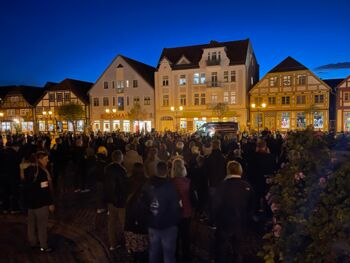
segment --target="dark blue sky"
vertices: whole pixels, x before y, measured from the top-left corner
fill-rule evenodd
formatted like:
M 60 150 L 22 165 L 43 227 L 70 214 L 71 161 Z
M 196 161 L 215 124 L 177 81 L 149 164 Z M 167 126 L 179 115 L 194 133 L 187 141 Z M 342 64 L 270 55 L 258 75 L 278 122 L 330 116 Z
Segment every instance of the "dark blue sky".
M 206 43 L 211 40 L 226 41 L 250 38 L 261 68 L 260 77 L 288 55 L 292 56 L 311 69 L 324 65 L 342 62 L 349 62 L 342 65 L 347 69 L 323 69 L 315 72 L 322 78 L 344 77 L 350 74 L 350 21 L 349 16 L 350 4 L 349 0 L 315 1 L 300 0 L 286 1 L 236 1 L 232 0 L 224 1 L 199 1 L 195 0 L 161 1 L 131 0 L 127 1 L 87 0 L 0 0 L 0 85 L 14 84 L 42 85 L 47 81 L 59 81 L 67 77 L 94 82 L 117 54 L 122 54 L 154 66 L 157 64 L 162 48 Z

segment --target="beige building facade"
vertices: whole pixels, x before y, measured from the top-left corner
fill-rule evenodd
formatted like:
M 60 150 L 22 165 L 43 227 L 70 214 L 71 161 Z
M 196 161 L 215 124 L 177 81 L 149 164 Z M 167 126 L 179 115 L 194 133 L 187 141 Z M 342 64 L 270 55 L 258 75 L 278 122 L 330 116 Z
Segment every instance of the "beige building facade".
M 349 76 L 342 81 L 341 81 L 337 87 L 337 95 L 336 118 L 337 131 L 339 132 L 343 131 L 346 132 L 350 132 L 350 76 Z
M 106 69 L 93 86 L 89 93 L 91 105 L 90 109 L 91 115 L 91 124 L 94 132 L 102 131 L 103 132 L 121 131 L 130 132 L 150 132 L 154 125 L 154 119 L 155 115 L 154 106 L 154 68 L 148 65 L 121 55 L 118 55 Z
M 258 80 L 259 67 L 250 40 L 241 41 L 221 42 L 211 41 L 209 44 L 174 48 L 164 48 L 160 58 L 155 76 L 156 108 L 156 129 L 160 131 L 169 130 L 180 130 L 186 132 L 192 132 L 206 122 L 219 121 L 237 121 L 241 128 L 245 128 L 249 116 L 248 109 L 249 104 L 248 91 Z
M 267 128 L 270 130 L 289 131 L 287 130 L 304 129 L 311 125 L 317 130 L 327 131 L 329 127 L 330 87 L 306 67 L 291 57 L 288 57 L 280 63 L 266 74 L 250 91 L 250 127 L 256 130 Z

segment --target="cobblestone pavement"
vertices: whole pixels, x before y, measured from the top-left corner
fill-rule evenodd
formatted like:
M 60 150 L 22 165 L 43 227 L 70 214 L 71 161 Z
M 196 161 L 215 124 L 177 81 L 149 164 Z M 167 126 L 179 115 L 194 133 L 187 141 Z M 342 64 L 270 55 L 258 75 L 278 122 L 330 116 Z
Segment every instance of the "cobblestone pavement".
M 96 214 L 94 192 L 84 193 L 75 193 L 70 189 L 66 189 L 64 193 L 56 200 L 57 208 L 54 216 L 50 219 L 49 230 L 49 241 L 56 251 L 48 255 L 44 255 L 35 250 L 31 250 L 26 242 L 26 219 L 25 215 L 0 215 L 0 262 L 33 262 L 37 263 L 46 262 L 63 262 L 67 263 L 74 262 L 132 262 L 132 259 L 125 249 L 120 249 L 111 253 L 108 249 L 107 226 L 107 214 Z M 209 240 L 213 240 L 214 232 L 204 224 L 194 221 L 192 226 L 193 232 L 192 248 L 194 257 L 193 262 L 210 262 L 210 247 L 214 244 L 210 244 Z M 256 256 L 259 245 L 259 238 L 255 238 L 249 239 L 246 245 L 246 249 L 249 259 L 247 262 L 260 262 Z

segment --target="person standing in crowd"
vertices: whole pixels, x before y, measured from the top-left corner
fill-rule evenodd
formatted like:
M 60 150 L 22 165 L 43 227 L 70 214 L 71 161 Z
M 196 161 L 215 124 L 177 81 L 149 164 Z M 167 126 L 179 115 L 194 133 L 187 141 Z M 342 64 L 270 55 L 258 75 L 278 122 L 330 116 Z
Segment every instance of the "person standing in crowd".
M 177 226 L 180 218 L 180 207 L 178 194 L 174 184 L 167 178 L 168 172 L 168 168 L 166 163 L 161 161 L 157 165 L 157 171 L 156 175 L 150 178 L 144 189 L 143 200 L 144 206 L 148 208 L 148 217 L 147 217 L 150 242 L 149 255 L 149 260 L 151 263 L 160 262 L 163 254 L 163 259 L 165 263 L 175 263 L 176 261 L 175 257 L 177 234 L 178 230 Z
M 117 233 L 118 235 L 118 226 L 120 227 L 119 236 L 119 240 L 121 240 L 121 233 L 124 228 L 125 216 L 125 209 L 127 198 L 128 192 L 127 173 L 125 168 L 122 164 L 123 160 L 123 153 L 119 150 L 117 150 L 112 153 L 112 163 L 105 167 L 105 175 L 104 188 L 106 195 L 106 200 L 108 207 L 109 214 L 108 221 L 108 234 L 110 245 L 110 250 L 114 250 L 121 245 L 121 241 L 118 246 Z
M 268 190 L 268 185 L 266 182 L 267 177 L 273 174 L 276 168 L 276 162 L 273 156 L 269 151 L 266 144 L 265 140 L 259 139 L 257 143 L 256 151 L 253 155 L 248 164 L 249 170 L 250 168 L 249 180 L 252 185 L 256 195 L 256 203 L 255 205 L 259 212 L 263 212 L 265 209 L 265 196 Z
M 31 247 L 33 248 L 38 247 L 38 239 L 40 246 L 40 251 L 45 252 L 50 252 L 53 250 L 48 246 L 47 237 L 47 231 L 49 212 L 54 212 L 51 175 L 47 169 L 47 165 L 49 161 L 47 152 L 38 152 L 36 155 L 37 163 L 21 163 L 21 176 L 25 186 L 25 197 L 26 205 L 28 208 L 28 239 Z
M 66 151 L 62 142 L 62 138 L 56 138 L 55 141 L 56 142 L 54 146 L 51 150 L 51 160 L 53 164 L 53 184 L 55 187 L 56 194 L 63 186 L 63 179 L 66 166 L 67 162 L 66 155 Z
M 187 177 L 187 172 L 186 168 L 182 159 L 174 159 L 172 166 L 172 179 L 180 198 L 181 206 L 181 219 L 178 225 L 177 251 L 177 262 L 191 262 L 191 254 L 190 250 L 191 242 L 190 236 L 191 228 L 191 222 L 192 210 L 190 194 L 190 185 L 191 181 Z
M 206 178 L 208 178 L 209 194 L 209 210 L 211 210 L 210 206 L 211 206 L 212 199 L 215 193 L 215 190 L 219 183 L 221 183 L 224 179 L 226 175 L 225 164 L 226 166 L 226 160 L 221 151 L 221 147 L 220 140 L 214 140 L 212 143 L 212 151 L 210 155 L 205 159 L 204 168 L 205 173 L 206 171 Z
M 74 192 L 78 193 L 80 192 L 84 193 L 85 192 L 89 192 L 90 190 L 86 188 L 86 179 L 85 174 L 83 169 L 84 165 L 85 153 L 85 147 L 83 146 L 83 142 L 82 138 L 78 138 L 76 141 L 75 145 L 72 150 L 72 154 L 74 166 L 74 178 L 75 188 Z
M 130 194 L 127 203 L 126 208 L 125 229 L 124 227 L 125 243 L 126 248 L 133 256 L 135 263 L 144 263 L 148 262 L 148 255 L 147 251 L 149 244 L 147 224 L 146 220 L 147 214 L 141 202 L 142 198 L 142 191 L 143 187 L 147 180 L 145 176 L 145 172 L 142 163 L 135 163 L 133 168 L 131 177 L 129 178 Z
M 148 152 L 148 154 L 147 158 L 144 163 L 145 167 L 146 175 L 149 177 L 155 176 L 157 173 L 157 165 L 160 161 L 158 157 L 158 149 L 155 147 L 151 147 Z
M 133 168 L 135 163 L 143 163 L 142 157 L 138 153 L 136 148 L 137 148 L 135 144 L 130 144 L 125 148 L 129 148 L 128 149 L 125 155 L 124 161 L 124 165 L 127 171 L 129 177 L 130 176 L 131 176 Z
M 97 157 L 96 164 L 93 170 L 94 177 L 96 181 L 96 188 L 97 210 L 97 214 L 100 214 L 106 212 L 106 206 L 104 188 L 104 184 L 105 168 L 107 165 L 107 158 L 108 154 L 107 150 L 104 146 L 100 146 L 97 150 Z
M 232 248 L 235 260 L 234 262 L 243 263 L 242 246 L 243 239 L 247 234 L 249 223 L 253 215 L 253 207 L 252 203 L 253 197 L 253 192 L 249 183 L 241 179 L 241 176 L 243 172 L 240 164 L 234 160 L 227 163 L 227 175 L 223 182 L 219 184 L 215 193 L 213 201 L 213 209 L 212 213 L 214 222 L 217 227 L 215 241 L 216 248 L 215 253 L 215 263 L 221 263 L 232 262 L 232 258 L 229 254 L 230 248 Z

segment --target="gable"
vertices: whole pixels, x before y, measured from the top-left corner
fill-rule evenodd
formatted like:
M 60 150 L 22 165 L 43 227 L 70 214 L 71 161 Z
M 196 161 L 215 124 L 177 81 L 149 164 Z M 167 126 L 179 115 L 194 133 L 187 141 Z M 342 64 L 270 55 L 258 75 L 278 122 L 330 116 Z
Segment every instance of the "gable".
M 183 55 L 176 64 L 179 65 L 185 65 L 190 64 L 190 61 L 186 58 L 187 57 Z

